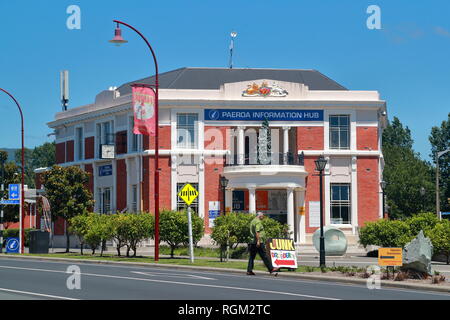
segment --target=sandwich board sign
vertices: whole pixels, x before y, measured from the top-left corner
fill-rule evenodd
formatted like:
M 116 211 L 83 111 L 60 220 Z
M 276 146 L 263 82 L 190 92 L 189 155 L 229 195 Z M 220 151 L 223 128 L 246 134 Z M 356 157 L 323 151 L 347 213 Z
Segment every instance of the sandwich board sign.
M 402 266 L 403 264 L 403 249 L 401 248 L 379 248 L 378 251 L 378 265 L 381 266 Z
M 276 268 L 282 268 L 297 269 L 297 260 L 295 248 L 293 239 L 271 238 L 273 239 L 268 239 L 266 247 L 269 253 L 273 267 Z

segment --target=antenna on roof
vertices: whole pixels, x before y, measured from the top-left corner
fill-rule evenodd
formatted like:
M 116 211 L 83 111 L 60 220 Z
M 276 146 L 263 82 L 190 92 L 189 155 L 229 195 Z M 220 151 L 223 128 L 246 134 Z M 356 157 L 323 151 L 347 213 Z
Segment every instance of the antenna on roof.
M 234 39 L 237 35 L 237 33 L 236 31 L 232 31 L 230 34 L 231 38 L 230 47 L 229 46 L 230 51 L 230 55 L 229 68 L 232 69 L 233 65 L 233 55 L 234 43 Z
M 62 105 L 62 110 L 66 112 L 67 108 L 69 100 L 69 74 L 68 70 L 64 70 L 60 72 L 60 98 Z

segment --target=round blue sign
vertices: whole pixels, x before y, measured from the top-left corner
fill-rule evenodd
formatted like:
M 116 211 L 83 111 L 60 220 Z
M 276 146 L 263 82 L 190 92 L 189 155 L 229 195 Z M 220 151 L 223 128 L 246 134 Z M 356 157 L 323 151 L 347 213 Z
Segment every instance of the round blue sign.
M 9 253 L 18 253 L 20 245 L 19 247 L 20 242 L 18 238 L 8 238 L 6 244 L 6 252 Z

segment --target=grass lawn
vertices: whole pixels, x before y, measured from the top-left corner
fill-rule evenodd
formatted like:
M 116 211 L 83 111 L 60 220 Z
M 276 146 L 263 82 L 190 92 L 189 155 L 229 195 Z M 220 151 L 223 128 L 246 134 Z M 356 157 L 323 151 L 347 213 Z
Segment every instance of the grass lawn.
M 189 258 L 179 257 L 172 258 L 166 257 L 161 257 L 157 263 L 158 264 L 188 265 L 223 268 L 228 268 L 241 269 L 246 272 L 247 265 L 247 261 L 234 261 L 220 262 L 220 258 L 211 258 L 195 259 L 193 264 L 190 263 Z M 127 262 L 150 263 L 155 263 L 154 258 L 146 256 L 128 257 L 118 257 L 117 255 L 109 254 L 105 254 L 101 258 L 99 254 L 93 255 L 89 253 L 82 255 L 78 253 L 53 253 L 49 254 L 24 254 L 30 256 L 50 257 L 67 258 L 86 260 L 94 260 L 117 261 Z M 302 266 L 298 266 L 297 272 L 320 272 L 320 268 L 316 267 Z M 265 271 L 267 270 L 261 260 L 255 260 L 254 270 Z

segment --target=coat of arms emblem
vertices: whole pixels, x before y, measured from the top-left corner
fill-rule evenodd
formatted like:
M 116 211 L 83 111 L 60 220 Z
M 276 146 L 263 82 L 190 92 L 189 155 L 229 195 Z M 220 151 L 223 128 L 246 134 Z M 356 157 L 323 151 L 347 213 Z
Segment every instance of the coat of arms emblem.
M 268 85 L 268 83 L 264 81 L 259 85 L 255 82 L 250 85 L 248 85 L 246 90 L 243 91 L 242 96 L 247 97 L 259 97 L 257 96 L 266 97 L 270 96 L 275 97 L 284 97 L 288 95 L 288 92 L 284 89 L 283 89 L 274 83 L 272 85 Z

